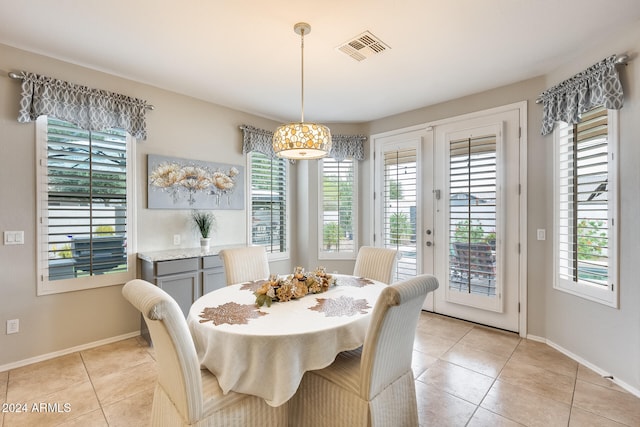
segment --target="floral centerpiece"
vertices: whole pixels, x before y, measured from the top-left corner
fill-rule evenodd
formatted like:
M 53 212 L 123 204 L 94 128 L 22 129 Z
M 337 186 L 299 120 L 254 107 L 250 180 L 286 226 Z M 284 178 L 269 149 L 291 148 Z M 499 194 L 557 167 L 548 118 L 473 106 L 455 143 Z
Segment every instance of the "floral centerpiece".
M 270 306 L 272 302 L 283 302 L 295 299 L 301 298 L 310 293 L 315 294 L 325 292 L 331 286 L 336 284 L 336 279 L 326 272 L 325 267 L 318 267 L 314 272 L 305 272 L 303 267 L 296 267 L 294 273 L 284 278 L 280 278 L 274 274 L 258 289 L 254 293 L 256 297 L 256 304 L 259 308 L 264 305 Z

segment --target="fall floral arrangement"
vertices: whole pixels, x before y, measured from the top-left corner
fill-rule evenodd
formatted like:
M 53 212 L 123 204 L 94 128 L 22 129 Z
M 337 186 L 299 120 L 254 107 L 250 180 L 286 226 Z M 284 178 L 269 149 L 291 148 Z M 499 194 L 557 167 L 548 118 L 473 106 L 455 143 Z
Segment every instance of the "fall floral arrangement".
M 325 267 L 318 267 L 314 272 L 305 272 L 303 267 L 296 267 L 294 273 L 284 278 L 280 278 L 274 274 L 259 288 L 255 291 L 256 299 L 256 304 L 259 308 L 264 305 L 270 306 L 272 302 L 283 302 L 295 299 L 301 298 L 310 293 L 315 294 L 325 292 L 331 286 L 336 284 L 336 279 L 326 273 Z

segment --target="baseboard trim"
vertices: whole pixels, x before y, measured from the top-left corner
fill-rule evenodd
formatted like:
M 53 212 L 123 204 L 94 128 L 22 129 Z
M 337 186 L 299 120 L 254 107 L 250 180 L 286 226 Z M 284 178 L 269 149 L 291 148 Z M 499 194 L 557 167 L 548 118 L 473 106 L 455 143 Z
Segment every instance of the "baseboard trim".
M 595 365 L 590 362 L 566 349 L 552 341 L 542 337 L 531 335 L 527 335 L 527 339 L 528 339 L 546 344 L 581 364 L 597 373 L 603 377 L 611 377 L 611 381 L 625 390 L 639 398 L 640 398 L 640 390 L 614 377 L 608 372 Z
M 126 339 L 132 338 L 140 335 L 140 331 L 133 332 L 96 341 L 65 349 L 41 355 L 18 361 L 3 365 L 0 365 L 0 372 L 2 372 L 40 362 L 73 353 L 86 350 L 108 344 Z

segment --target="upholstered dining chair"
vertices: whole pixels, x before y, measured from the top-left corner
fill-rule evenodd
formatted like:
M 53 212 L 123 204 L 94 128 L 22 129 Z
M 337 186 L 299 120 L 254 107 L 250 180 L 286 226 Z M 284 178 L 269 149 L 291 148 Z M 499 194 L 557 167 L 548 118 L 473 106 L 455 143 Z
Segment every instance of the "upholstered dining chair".
M 216 377 L 207 370 L 201 370 L 192 338 L 183 314 L 176 301 L 160 288 L 146 281 L 137 279 L 127 282 L 122 290 L 124 297 L 141 312 L 150 332 L 155 349 L 158 377 L 152 405 L 152 426 L 232 426 L 236 427 L 253 426 L 278 426 L 287 425 L 288 414 L 287 404 L 277 407 L 272 407 L 259 397 L 231 392 L 224 394 L 218 384 Z
M 428 293 L 438 288 L 438 280 L 432 275 L 422 275 L 391 285 L 384 289 L 376 303 L 363 347 L 338 354 L 333 364 L 323 369 L 306 372 L 297 393 L 289 403 L 289 425 L 303 425 L 307 427 L 367 427 L 371 426 L 418 427 L 418 417 L 414 378 L 411 364 L 415 332 L 422 305 Z
M 399 251 L 392 249 L 367 246 L 361 246 L 357 255 L 353 273 L 353 276 L 364 277 L 382 282 L 388 284 L 393 280 L 393 274 L 396 263 L 399 256 Z
M 246 247 L 223 249 L 218 253 L 223 262 L 225 271 L 227 285 L 261 279 L 266 279 L 270 276 L 267 254 L 264 246 L 250 246 Z

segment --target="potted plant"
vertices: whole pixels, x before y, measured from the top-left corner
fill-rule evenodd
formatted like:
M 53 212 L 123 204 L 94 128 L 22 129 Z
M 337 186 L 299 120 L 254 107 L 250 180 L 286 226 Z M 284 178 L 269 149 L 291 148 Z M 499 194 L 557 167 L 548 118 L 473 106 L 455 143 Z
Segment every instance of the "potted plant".
M 209 250 L 210 244 L 210 235 L 213 230 L 216 221 L 215 216 L 212 212 L 207 211 L 203 211 L 194 210 L 192 213 L 192 219 L 201 236 L 200 242 L 203 250 Z

